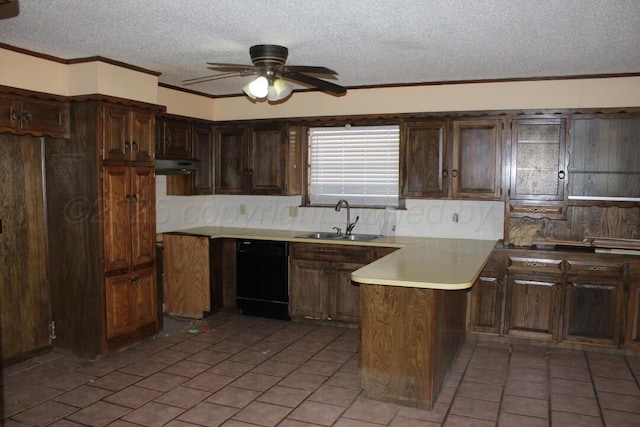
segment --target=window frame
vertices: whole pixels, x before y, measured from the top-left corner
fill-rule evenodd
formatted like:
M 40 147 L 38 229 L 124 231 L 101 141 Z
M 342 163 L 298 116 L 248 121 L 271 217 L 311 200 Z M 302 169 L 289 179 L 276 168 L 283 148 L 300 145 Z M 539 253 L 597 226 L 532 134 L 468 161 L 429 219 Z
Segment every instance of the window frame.
M 309 135 L 311 128 L 334 127 L 342 127 L 350 125 L 360 127 L 364 127 L 369 126 L 373 127 L 382 126 L 398 126 L 399 130 L 398 157 L 398 178 L 397 187 L 398 193 L 397 206 L 383 205 L 364 205 L 349 201 L 351 207 L 371 209 L 384 209 L 388 207 L 392 207 L 396 209 L 405 209 L 405 200 L 402 196 L 401 191 L 401 182 L 402 178 L 401 174 L 402 156 L 400 139 L 402 138 L 401 125 L 398 121 L 387 122 L 363 123 L 325 123 L 312 126 L 305 126 L 303 130 L 302 149 L 303 179 L 302 192 L 302 201 L 301 206 L 306 207 L 318 207 L 322 208 L 335 206 L 332 204 L 312 204 L 310 199 L 311 175 L 311 159 L 310 157 L 311 143 Z

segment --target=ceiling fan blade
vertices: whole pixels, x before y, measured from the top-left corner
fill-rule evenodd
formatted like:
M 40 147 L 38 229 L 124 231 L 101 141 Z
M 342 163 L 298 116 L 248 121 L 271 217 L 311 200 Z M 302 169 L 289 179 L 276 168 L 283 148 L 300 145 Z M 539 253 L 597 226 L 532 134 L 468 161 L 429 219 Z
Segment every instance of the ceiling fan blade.
M 241 64 L 221 63 L 216 63 L 208 62 L 207 67 L 208 69 L 224 71 L 227 70 L 253 70 L 256 68 L 252 65 Z
M 226 73 L 218 74 L 214 75 L 206 76 L 183 80 L 183 85 L 189 85 L 201 83 L 216 80 L 233 77 L 237 77 L 244 76 L 248 74 L 252 74 L 253 73 L 233 72 Z
M 15 17 L 19 15 L 19 5 L 18 0 L 0 0 L 0 19 L 7 19 Z
M 310 76 L 296 72 L 289 71 L 284 68 L 280 73 L 281 77 L 310 86 L 315 87 L 323 91 L 336 95 L 344 95 L 347 90 L 342 86 L 332 83 Z
M 298 72 L 310 74 L 329 75 L 336 75 L 337 77 L 337 72 L 325 67 L 319 66 L 297 66 L 284 66 L 289 71 L 294 72 Z

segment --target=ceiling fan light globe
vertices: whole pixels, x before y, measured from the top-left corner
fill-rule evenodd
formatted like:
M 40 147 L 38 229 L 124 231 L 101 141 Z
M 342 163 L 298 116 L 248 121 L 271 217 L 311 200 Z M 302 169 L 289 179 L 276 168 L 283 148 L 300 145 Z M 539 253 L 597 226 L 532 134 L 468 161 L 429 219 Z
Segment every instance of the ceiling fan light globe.
M 292 93 L 293 89 L 293 87 L 284 80 L 279 78 L 277 78 L 273 83 L 273 87 L 278 95 L 278 99 L 282 99 L 286 98 Z
M 267 78 L 263 76 L 260 76 L 254 80 L 244 87 L 243 89 L 247 95 L 253 99 L 258 99 L 267 97 L 269 89 L 269 84 Z

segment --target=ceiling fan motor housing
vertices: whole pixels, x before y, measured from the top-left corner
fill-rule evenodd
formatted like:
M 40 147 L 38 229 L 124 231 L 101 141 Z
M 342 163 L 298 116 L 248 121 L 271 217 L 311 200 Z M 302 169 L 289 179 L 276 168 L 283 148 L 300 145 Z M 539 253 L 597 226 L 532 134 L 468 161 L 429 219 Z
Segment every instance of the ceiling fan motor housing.
M 284 66 L 288 56 L 288 49 L 285 47 L 277 45 L 255 45 L 250 48 L 250 54 L 252 62 L 256 67 L 260 67 L 271 68 Z

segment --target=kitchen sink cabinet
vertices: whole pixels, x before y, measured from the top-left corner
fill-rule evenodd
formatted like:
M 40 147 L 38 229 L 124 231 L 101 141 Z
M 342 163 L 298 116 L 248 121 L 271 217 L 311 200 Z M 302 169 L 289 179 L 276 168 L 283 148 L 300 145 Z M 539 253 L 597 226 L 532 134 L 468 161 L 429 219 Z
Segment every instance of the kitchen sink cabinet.
M 147 162 L 153 161 L 155 154 L 155 113 L 113 105 L 103 105 L 100 113 L 104 121 L 102 144 L 102 158 L 107 161 L 112 160 L 120 161 Z
M 219 194 L 256 194 L 291 195 L 300 193 L 301 171 L 300 164 L 300 139 L 303 135 L 299 128 L 280 125 L 264 125 L 255 126 L 239 126 L 227 127 L 223 126 L 216 128 L 215 145 L 216 143 L 215 192 Z
M 155 270 L 155 177 L 153 160 L 154 119 L 160 107 L 131 101 L 121 100 L 110 102 L 101 99 L 71 102 L 71 122 L 70 141 L 55 141 L 45 146 L 47 159 L 46 166 L 47 222 L 56 226 L 48 228 L 48 240 L 55 243 L 55 249 L 48 254 L 48 268 L 52 294 L 52 317 L 56 324 L 54 347 L 92 358 L 109 352 L 157 332 L 160 321 L 157 308 Z M 145 117 L 141 140 L 131 130 L 133 116 L 137 118 Z M 151 144 L 150 151 L 143 150 L 142 138 Z M 128 152 L 123 140 L 114 135 L 125 136 L 130 143 Z
M 351 282 L 351 273 L 374 260 L 391 252 L 396 249 L 385 248 L 381 251 L 377 251 L 377 247 L 346 245 L 290 243 L 290 311 L 292 317 L 317 319 L 348 323 L 358 323 L 360 311 L 360 288 Z
M 0 114 L 0 132 L 7 132 L 17 134 L 27 134 L 35 136 L 41 136 L 46 135 L 54 137 L 68 137 L 69 129 L 69 106 L 68 102 L 41 99 L 33 97 L 24 97 L 11 94 L 0 94 L 0 109 L 3 113 Z
M 400 146 L 401 154 L 401 195 L 405 198 L 424 198 L 485 199 L 496 200 L 502 197 L 501 181 L 502 177 L 502 136 L 504 125 L 503 119 L 483 118 L 485 119 L 467 119 L 414 122 L 404 122 L 402 128 Z

